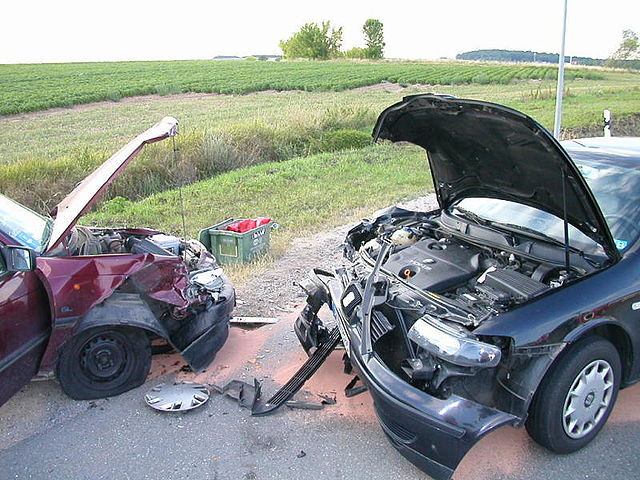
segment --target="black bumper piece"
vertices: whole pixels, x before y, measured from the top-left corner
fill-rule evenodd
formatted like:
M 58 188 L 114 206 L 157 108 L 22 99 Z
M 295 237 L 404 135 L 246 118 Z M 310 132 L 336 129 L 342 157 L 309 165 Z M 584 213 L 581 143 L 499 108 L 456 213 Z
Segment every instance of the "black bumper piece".
M 315 373 L 329 355 L 336 347 L 340 340 L 340 335 L 338 327 L 334 327 L 326 341 L 322 344 L 316 350 L 286 384 L 271 397 L 268 401 L 263 403 L 258 401 L 253 405 L 252 412 L 252 416 L 262 416 L 271 413 L 283 405 L 296 394 L 309 378 Z
M 187 322 L 183 328 L 170 337 L 170 341 L 188 363 L 194 371 L 200 371 L 204 369 L 212 362 L 220 348 L 224 345 L 229 333 L 229 323 L 232 312 L 235 306 L 235 291 L 228 281 L 223 288 L 223 293 L 224 300 L 216 304 L 211 305 L 208 309 L 200 313 L 194 318 Z
M 366 357 L 361 356 L 361 333 L 359 324 L 351 325 L 346 321 L 339 302 L 342 291 L 339 281 L 331 281 L 328 289 L 331 293 L 332 310 L 349 337 L 351 363 L 359 377 L 368 388 L 374 400 L 374 405 L 382 427 L 394 447 L 411 462 L 437 480 L 448 480 L 466 453 L 487 433 L 504 425 L 517 423 L 518 418 L 512 415 L 483 405 L 459 396 L 453 395 L 447 399 L 436 398 L 414 387 L 393 373 L 375 353 Z M 317 319 L 306 309 L 296 321 L 295 330 L 305 349 L 309 347 L 309 337 L 306 331 Z

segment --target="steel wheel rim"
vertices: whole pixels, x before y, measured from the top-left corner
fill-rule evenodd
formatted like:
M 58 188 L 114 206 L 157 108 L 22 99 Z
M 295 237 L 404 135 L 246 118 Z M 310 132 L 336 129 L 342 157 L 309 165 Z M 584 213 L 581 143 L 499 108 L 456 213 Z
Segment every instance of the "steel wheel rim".
M 92 338 L 84 345 L 80 355 L 80 364 L 82 369 L 88 377 L 95 381 L 102 382 L 108 382 L 119 376 L 125 368 L 127 361 L 127 355 L 125 346 L 117 335 L 101 334 Z
M 582 438 L 590 433 L 602 420 L 610 406 L 614 390 L 614 373 L 612 367 L 607 361 L 600 359 L 593 361 L 583 368 L 574 380 L 565 398 L 562 414 L 562 420 L 564 431 L 570 438 L 577 439 Z

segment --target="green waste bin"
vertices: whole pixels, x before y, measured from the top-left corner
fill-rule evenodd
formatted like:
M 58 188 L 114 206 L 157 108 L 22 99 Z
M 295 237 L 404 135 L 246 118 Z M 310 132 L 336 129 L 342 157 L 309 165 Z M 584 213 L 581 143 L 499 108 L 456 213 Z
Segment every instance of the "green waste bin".
M 206 228 L 200 231 L 199 236 L 200 242 L 215 256 L 218 263 L 225 264 L 246 263 L 252 261 L 257 257 L 268 252 L 270 243 L 270 230 L 275 227 L 275 223 L 272 221 L 251 230 L 241 233 L 224 230 L 229 224 L 245 220 L 231 218 L 212 226 Z

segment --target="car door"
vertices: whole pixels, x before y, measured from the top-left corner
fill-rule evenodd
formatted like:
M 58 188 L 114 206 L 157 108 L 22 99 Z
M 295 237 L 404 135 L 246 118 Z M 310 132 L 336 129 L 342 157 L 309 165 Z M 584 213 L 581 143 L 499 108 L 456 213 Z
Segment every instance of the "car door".
M 50 333 L 49 304 L 47 295 L 41 282 L 34 271 L 9 272 L 0 255 L 0 406 L 4 403 L 37 373 Z

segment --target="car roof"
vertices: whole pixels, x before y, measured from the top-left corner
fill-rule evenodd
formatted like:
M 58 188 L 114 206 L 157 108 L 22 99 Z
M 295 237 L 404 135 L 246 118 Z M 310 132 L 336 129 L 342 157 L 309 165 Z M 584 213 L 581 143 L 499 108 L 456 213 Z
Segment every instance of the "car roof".
M 584 138 L 564 141 L 560 143 L 570 155 L 574 161 L 580 162 L 581 160 L 594 161 L 600 163 L 607 163 L 626 168 L 636 169 L 640 170 L 640 137 L 594 137 L 592 138 Z

